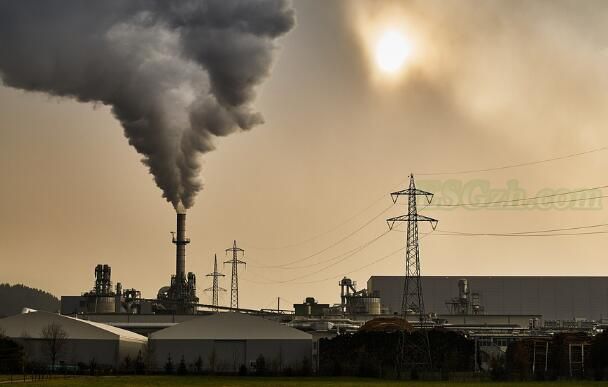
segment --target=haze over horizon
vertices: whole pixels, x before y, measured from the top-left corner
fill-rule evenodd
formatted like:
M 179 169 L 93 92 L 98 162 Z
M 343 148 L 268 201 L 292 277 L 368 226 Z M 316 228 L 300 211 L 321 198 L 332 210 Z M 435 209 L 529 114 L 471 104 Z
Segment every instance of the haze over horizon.
M 371 275 L 403 275 L 404 252 L 387 256 L 406 244 L 404 232 L 388 232 L 385 219 L 406 212 L 405 201 L 391 207 L 390 192 L 406 187 L 408 174 L 414 173 L 421 189 L 438 190 L 436 199 L 442 201 L 468 183 L 474 186 L 532 195 L 608 185 L 602 174 L 608 165 L 606 121 L 608 46 L 608 4 L 600 1 L 472 2 L 416 1 L 406 4 L 396 1 L 361 1 L 354 6 L 337 1 L 295 0 L 295 27 L 279 38 L 269 75 L 259 86 L 251 107 L 265 117 L 254 129 L 212 139 L 216 149 L 201 157 L 203 188 L 188 211 L 186 269 L 197 274 L 200 302 L 209 302 L 207 273 L 212 271 L 214 254 L 221 258 L 234 239 L 245 251 L 246 268 L 240 273 L 240 305 L 249 308 L 276 307 L 276 296 L 289 305 L 310 295 L 325 303 L 339 302 L 338 280 L 345 274 L 363 285 Z M 169 232 L 175 229 L 175 211 L 166 201 L 107 105 L 76 101 L 2 86 L 0 90 L 0 215 L 0 282 L 21 283 L 49 291 L 58 296 L 79 294 L 92 288 L 96 263 L 110 264 L 113 282 L 141 290 L 145 297 L 154 297 L 174 271 L 175 253 Z M 421 239 L 422 274 L 430 275 L 607 275 L 603 254 L 608 245 L 603 233 L 547 237 L 451 236 L 436 232 Z M 507 233 L 606 224 L 604 205 L 579 208 L 475 209 L 425 207 L 420 199 L 420 213 L 440 220 L 438 230 L 477 233 Z M 536 164 L 484 172 L 429 175 L 433 173 L 488 169 L 592 151 L 586 154 Z M 381 36 L 388 36 L 389 52 L 403 44 L 409 50 L 397 59 L 375 57 Z M 229 288 L 229 267 L 225 265 L 223 287 Z M 477 199 L 468 192 L 455 200 Z M 481 201 L 502 200 L 483 195 Z M 421 234 L 431 229 L 421 224 Z

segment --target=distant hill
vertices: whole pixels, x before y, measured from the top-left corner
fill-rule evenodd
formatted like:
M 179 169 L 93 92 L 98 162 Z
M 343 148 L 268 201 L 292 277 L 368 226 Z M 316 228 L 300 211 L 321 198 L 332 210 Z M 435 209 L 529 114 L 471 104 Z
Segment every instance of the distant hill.
M 15 285 L 5 284 L 0 284 L 0 317 L 8 316 L 21 313 L 22 309 L 26 307 L 34 309 L 53 312 L 57 312 L 60 307 L 60 302 L 58 298 L 47 292 L 37 289 L 32 288 L 19 284 Z

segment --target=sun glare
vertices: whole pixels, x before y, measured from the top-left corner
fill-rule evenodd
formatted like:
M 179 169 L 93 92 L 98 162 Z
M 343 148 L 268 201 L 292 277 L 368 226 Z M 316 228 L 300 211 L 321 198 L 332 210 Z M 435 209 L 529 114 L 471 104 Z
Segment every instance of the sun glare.
M 409 43 L 403 34 L 395 30 L 388 30 L 381 35 L 375 46 L 375 60 L 377 65 L 381 71 L 390 74 L 398 72 L 405 64 L 411 53 L 411 48 Z

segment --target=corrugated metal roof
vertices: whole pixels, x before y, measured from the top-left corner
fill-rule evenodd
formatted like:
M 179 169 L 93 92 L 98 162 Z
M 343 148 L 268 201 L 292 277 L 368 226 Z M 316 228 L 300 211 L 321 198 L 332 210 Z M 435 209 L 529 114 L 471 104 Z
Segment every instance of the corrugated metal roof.
M 234 312 L 228 312 L 226 313 L 219 313 L 205 317 L 189 320 L 176 325 L 151 334 L 150 339 L 157 340 L 191 339 L 206 340 L 237 340 L 276 339 L 299 340 L 312 340 L 312 335 L 293 328 L 288 327 L 274 321 L 262 318 Z
M 147 342 L 147 337 L 129 331 L 108 325 L 43 311 L 35 311 L 6 317 L 0 320 L 0 329 L 6 336 L 16 338 L 42 338 L 42 331 L 45 327 L 54 322 L 60 325 L 68 333 L 68 338 L 77 339 L 99 339 L 114 340 L 118 339 L 139 342 Z

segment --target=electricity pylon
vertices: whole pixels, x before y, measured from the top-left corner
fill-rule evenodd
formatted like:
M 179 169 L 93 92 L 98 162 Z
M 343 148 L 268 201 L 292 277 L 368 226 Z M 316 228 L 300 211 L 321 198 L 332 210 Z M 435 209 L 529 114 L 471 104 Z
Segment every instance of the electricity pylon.
M 409 315 L 417 316 L 422 335 L 410 334 L 407 338 L 403 335 L 400 347 L 401 355 L 400 363 L 413 370 L 417 368 L 432 368 L 432 360 L 430 350 L 430 346 L 426 324 L 427 317 L 425 312 L 421 279 L 418 228 L 418 222 L 429 222 L 435 230 L 438 220 L 417 214 L 416 196 L 424 196 L 429 204 L 434 194 L 416 189 L 413 175 L 411 173 L 409 185 L 407 189 L 391 193 L 394 204 L 402 194 L 408 197 L 408 214 L 386 219 L 391 230 L 396 222 L 407 222 L 406 251 L 406 269 L 402 300 L 401 313 L 404 319 Z
M 213 277 L 212 287 L 203 290 L 207 292 L 210 291 L 212 292 L 212 304 L 216 313 L 218 310 L 219 301 L 218 303 L 219 296 L 219 291 L 226 291 L 226 289 L 219 287 L 219 277 L 224 277 L 225 275 L 219 272 L 217 268 L 217 256 L 215 253 L 214 260 L 214 267 L 213 272 L 206 275 L 208 277 Z
M 227 255 L 228 252 L 232 252 L 232 259 L 224 262 L 224 264 L 231 263 L 232 267 L 231 284 L 231 302 L 230 307 L 234 309 L 238 309 L 239 305 L 238 277 L 238 265 L 247 263 L 238 259 L 238 253 L 240 252 L 244 254 L 244 250 L 236 246 L 236 240 L 233 241 L 233 247 L 225 250 Z

